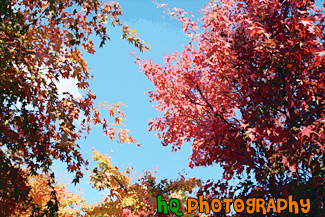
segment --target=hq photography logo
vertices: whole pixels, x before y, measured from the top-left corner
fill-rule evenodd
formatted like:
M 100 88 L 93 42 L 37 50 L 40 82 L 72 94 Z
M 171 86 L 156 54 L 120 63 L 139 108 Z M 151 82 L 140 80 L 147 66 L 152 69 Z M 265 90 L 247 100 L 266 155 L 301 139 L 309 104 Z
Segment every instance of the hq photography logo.
M 203 196 L 199 196 L 198 199 L 192 198 L 187 199 L 186 212 L 190 214 L 198 209 L 199 213 L 211 214 L 211 212 L 215 213 L 219 213 L 224 209 L 225 213 L 230 213 L 231 207 L 236 213 L 240 213 L 245 211 L 249 214 L 260 213 L 264 215 L 268 213 L 276 213 L 280 214 L 283 212 L 287 211 L 290 213 L 299 214 L 300 212 L 304 213 L 308 213 L 310 210 L 310 199 L 301 199 L 298 201 L 293 200 L 290 194 L 287 199 L 281 198 L 275 199 L 271 198 L 267 201 L 262 198 L 249 198 L 245 201 L 239 198 L 235 199 L 226 198 L 220 199 L 215 198 L 210 202 L 206 201 Z M 167 214 L 170 212 L 178 216 L 183 216 L 183 214 L 180 210 L 181 203 L 178 199 L 174 198 L 168 201 L 162 200 L 162 195 L 157 195 L 157 208 L 158 213 Z

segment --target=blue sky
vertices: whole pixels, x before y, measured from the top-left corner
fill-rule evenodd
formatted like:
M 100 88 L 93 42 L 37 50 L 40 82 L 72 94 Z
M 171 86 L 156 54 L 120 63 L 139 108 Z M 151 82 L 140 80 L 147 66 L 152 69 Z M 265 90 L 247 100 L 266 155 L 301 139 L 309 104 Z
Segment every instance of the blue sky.
M 85 55 L 88 65 L 92 67 L 94 78 L 90 87 L 97 96 L 98 102 L 106 101 L 110 103 L 116 103 L 120 101 L 126 105 L 125 114 L 127 119 L 124 123 L 141 145 L 139 148 L 134 144 L 121 144 L 110 141 L 104 135 L 100 127 L 96 127 L 87 138 L 80 141 L 80 146 L 85 157 L 90 160 L 92 147 L 104 154 L 111 156 L 113 165 L 117 166 L 122 170 L 128 166 L 132 166 L 136 172 L 151 171 L 158 169 L 157 179 L 168 178 L 176 178 L 181 171 L 185 169 L 189 177 L 197 177 L 206 180 L 212 178 L 220 178 L 221 170 L 215 166 L 191 169 L 188 166 L 188 158 L 191 153 L 191 144 L 185 144 L 180 151 L 172 152 L 170 147 L 163 147 L 158 138 L 155 137 L 155 132 L 148 132 L 149 119 L 163 115 L 153 108 L 149 98 L 145 93 L 150 90 L 154 90 L 154 86 L 140 70 L 134 62 L 135 58 L 129 54 L 136 49 L 120 38 L 122 32 L 117 28 L 111 28 L 110 35 L 111 39 L 104 48 L 98 49 L 94 55 Z M 136 29 L 139 37 L 151 45 L 149 52 L 141 53 L 137 52 L 142 59 L 150 59 L 162 64 L 163 54 L 169 54 L 176 50 L 182 50 L 182 45 L 186 45 L 188 41 L 179 22 L 170 18 L 163 8 L 159 8 L 150 0 L 120 0 L 119 2 L 123 10 L 121 21 Z M 169 8 L 177 7 L 194 13 L 203 8 L 207 1 L 193 0 L 172 0 L 158 3 L 168 3 Z M 89 181 L 86 177 L 77 187 L 82 189 L 88 202 L 97 202 L 101 195 L 90 187 Z M 66 173 L 64 164 L 56 164 L 55 169 L 59 181 L 68 182 L 72 181 L 72 176 Z M 66 89 L 78 95 L 78 91 L 71 80 L 60 84 L 60 89 Z

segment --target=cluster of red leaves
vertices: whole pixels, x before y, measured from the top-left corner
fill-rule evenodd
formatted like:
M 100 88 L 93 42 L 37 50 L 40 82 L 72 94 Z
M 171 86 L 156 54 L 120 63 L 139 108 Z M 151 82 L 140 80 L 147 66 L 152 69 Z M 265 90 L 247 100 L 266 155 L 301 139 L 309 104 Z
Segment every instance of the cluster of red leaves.
M 21 172 L 20 167 L 28 168 L 31 174 L 37 174 L 41 172 L 49 172 L 53 161 L 57 159 L 67 164 L 68 171 L 75 173 L 74 183 L 82 177 L 81 167 L 87 163 L 80 154 L 77 142 L 84 132 L 88 133 L 93 124 L 103 124 L 104 131 L 111 123 L 101 119 L 98 111 L 94 106 L 95 94 L 90 91 L 88 82 L 89 74 L 87 64 L 83 57 L 82 50 L 91 54 L 95 52 L 94 45 L 90 37 L 95 34 L 99 37 L 101 47 L 109 39 L 108 35 L 107 20 L 111 18 L 111 24 L 121 28 L 123 37 L 140 49 L 140 51 L 148 49 L 147 45 L 136 37 L 136 32 L 120 22 L 121 10 L 118 4 L 114 2 L 102 3 L 97 0 L 49 0 L 45 1 L 37 0 L 30 1 L 10 0 L 3 0 L 0 4 L 0 142 L 1 183 L 7 183 L 0 186 L 0 198 L 5 198 L 9 200 L 1 200 L 1 205 L 9 207 L 0 211 L 10 211 L 25 193 L 21 193 L 23 186 L 18 182 L 10 188 L 10 178 L 26 176 Z M 75 79 L 79 89 L 85 92 L 80 99 L 67 92 L 60 98 L 57 83 L 63 79 Z M 122 131 L 120 141 L 135 142 L 128 136 L 128 132 Z M 105 133 L 114 139 L 115 131 Z M 117 105 L 111 110 L 120 112 Z M 80 128 L 77 124 L 77 120 L 82 123 Z M 5 217 L 9 213 L 2 213 Z M 19 174 L 14 176 L 9 174 Z
M 313 214 L 319 214 L 323 208 L 325 172 L 324 166 L 325 130 L 325 67 L 324 8 L 316 8 L 314 1 L 306 0 L 302 1 L 274 0 L 221 1 L 221 4 L 213 0 L 204 7 L 201 28 L 197 31 L 198 25 L 192 19 L 179 9 L 171 13 L 182 23 L 185 32 L 191 40 L 181 53 L 176 52 L 165 58 L 165 67 L 149 61 L 137 61 L 141 69 L 155 85 L 156 92 L 149 92 L 151 99 L 157 103 L 156 108 L 165 114 L 161 117 L 151 120 L 150 129 L 159 131 L 158 135 L 165 145 L 172 145 L 174 149 L 178 149 L 186 142 L 191 142 L 193 151 L 190 166 L 205 166 L 217 163 L 224 167 L 223 180 L 207 186 L 200 192 L 225 197 L 240 196 L 244 198 L 257 196 L 263 198 L 286 196 L 292 194 L 299 198 L 311 198 L 313 210 Z M 228 181 L 237 177 L 238 184 L 232 187 Z

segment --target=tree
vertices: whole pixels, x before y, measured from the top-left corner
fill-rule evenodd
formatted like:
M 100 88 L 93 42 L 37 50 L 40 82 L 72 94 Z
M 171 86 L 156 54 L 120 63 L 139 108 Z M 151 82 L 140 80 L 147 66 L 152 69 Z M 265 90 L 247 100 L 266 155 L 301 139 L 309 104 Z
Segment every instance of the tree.
M 179 178 L 174 180 L 163 179 L 159 182 L 157 182 L 153 172 L 146 171 L 143 175 L 138 176 L 137 182 L 132 181 L 132 176 L 134 177 L 135 173 L 132 168 L 127 168 L 127 171 L 120 172 L 118 168 L 111 165 L 111 159 L 106 155 L 102 155 L 101 153 L 94 151 L 93 160 L 97 161 L 97 165 L 91 172 L 90 181 L 95 189 L 102 190 L 109 190 L 107 197 L 103 198 L 99 204 L 84 206 L 83 209 L 87 216 L 121 216 L 125 217 L 132 216 L 136 217 L 147 216 L 157 216 L 157 196 L 160 195 L 168 202 L 171 198 L 178 198 L 181 204 L 181 209 L 183 212 L 184 216 L 194 216 L 186 213 L 185 206 L 187 197 L 194 193 L 195 189 L 201 186 L 201 180 L 196 178 L 187 178 L 181 174 Z M 170 212 L 167 216 L 173 216 Z
M 93 106 L 96 96 L 89 88 L 90 68 L 83 57 L 83 52 L 94 53 L 94 44 L 91 39 L 95 34 L 99 39 L 101 48 L 109 38 L 106 23 L 109 18 L 112 25 L 121 28 L 122 36 L 140 50 L 147 50 L 148 46 L 136 36 L 136 32 L 120 22 L 121 10 L 118 4 L 113 2 L 101 3 L 96 0 L 63 0 L 33 1 L 3 0 L 0 4 L 0 126 L 0 209 L 1 216 L 8 216 L 16 209 L 28 209 L 19 205 L 24 201 L 28 201 L 30 188 L 27 181 L 30 175 L 47 174 L 51 172 L 51 165 L 54 160 L 59 160 L 66 163 L 68 171 L 76 174 L 73 182 L 77 182 L 83 175 L 80 168 L 88 163 L 80 154 L 78 140 L 84 135 L 88 133 L 93 125 L 101 124 L 106 135 L 113 140 L 116 136 L 120 142 L 136 142 L 126 129 L 115 130 L 115 126 L 120 127 L 124 116 L 120 104 L 110 105 L 106 103 L 100 105 L 107 110 L 114 120 L 108 120 L 101 118 L 98 107 Z M 67 92 L 60 98 L 57 85 L 61 79 L 75 79 L 79 89 L 84 91 L 82 97 L 78 98 Z M 56 204 L 51 203 L 48 208 L 55 213 Z M 77 121 L 82 122 L 79 128 Z M 24 169 L 29 169 L 27 174 Z
M 180 175 L 179 179 L 171 180 L 164 179 L 159 182 L 157 182 L 153 172 L 145 172 L 143 176 L 138 176 L 137 181 L 132 180 L 135 175 L 135 173 L 131 167 L 122 172 L 116 167 L 111 165 L 111 158 L 93 150 L 93 160 L 97 162 L 97 166 L 93 169 L 89 169 L 90 173 L 89 177 L 93 188 L 101 191 L 106 190 L 108 195 L 103 197 L 99 203 L 95 204 L 88 204 L 86 200 L 80 195 L 69 192 L 65 184 L 61 183 L 54 186 L 59 205 L 58 210 L 58 216 L 62 216 L 66 217 L 71 216 L 96 216 L 127 217 L 132 216 L 136 217 L 147 216 L 160 216 L 157 212 L 157 195 L 163 195 L 164 199 L 168 201 L 172 198 L 178 198 L 182 205 L 183 216 L 199 216 L 199 213 L 187 214 L 185 208 L 187 197 L 194 193 L 195 188 L 201 187 L 201 180 L 194 178 L 186 179 L 184 175 Z M 51 195 L 52 191 L 51 187 L 47 184 L 51 179 L 50 175 L 41 174 L 29 178 L 28 182 L 31 187 L 30 196 L 33 206 L 24 212 L 17 213 L 12 216 L 38 216 L 47 211 L 47 204 L 51 199 Z M 170 214 L 162 216 L 173 216 Z
M 189 167 L 219 164 L 223 169 L 223 179 L 216 182 L 207 183 L 200 191 L 210 197 L 243 198 L 286 198 L 290 195 L 297 199 L 310 198 L 311 202 L 310 216 L 320 216 L 324 207 L 325 155 L 325 110 L 325 82 L 324 71 L 325 67 L 324 8 L 317 8 L 314 1 L 292 1 L 282 0 L 257 1 L 222 0 L 220 4 L 212 0 L 202 10 L 203 15 L 200 25 L 179 8 L 170 13 L 181 22 L 184 31 L 190 41 L 179 54 L 176 52 L 164 58 L 165 65 L 161 66 L 149 60 L 136 59 L 141 69 L 155 85 L 156 92 L 148 92 L 159 111 L 163 112 L 163 117 L 154 118 L 150 123 L 150 129 L 159 131 L 158 135 L 164 145 L 172 145 L 174 149 L 180 149 L 184 142 L 191 142 L 193 151 Z M 236 180 L 235 185 L 230 186 L 230 180 Z M 244 211 L 238 216 L 247 216 Z

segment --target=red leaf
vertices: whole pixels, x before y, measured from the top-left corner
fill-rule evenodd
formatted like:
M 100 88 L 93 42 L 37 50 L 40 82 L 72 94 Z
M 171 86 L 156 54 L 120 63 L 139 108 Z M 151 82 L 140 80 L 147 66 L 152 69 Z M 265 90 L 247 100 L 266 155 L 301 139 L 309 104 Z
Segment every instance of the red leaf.
M 307 136 L 309 138 L 311 133 L 315 133 L 312 129 L 312 127 L 310 126 L 306 127 L 305 127 L 300 131 L 302 132 L 300 132 L 302 137 L 305 136 Z

